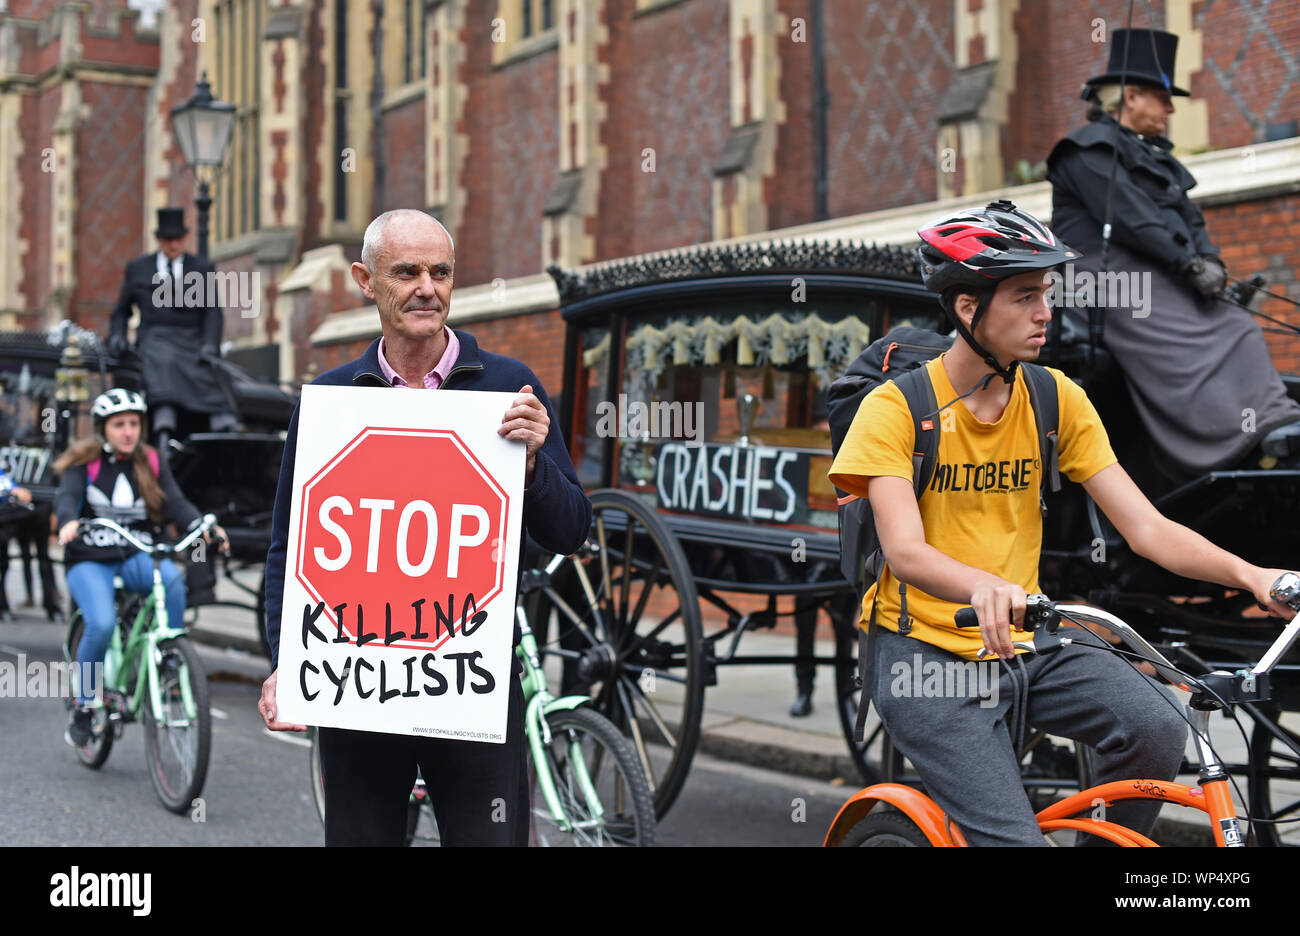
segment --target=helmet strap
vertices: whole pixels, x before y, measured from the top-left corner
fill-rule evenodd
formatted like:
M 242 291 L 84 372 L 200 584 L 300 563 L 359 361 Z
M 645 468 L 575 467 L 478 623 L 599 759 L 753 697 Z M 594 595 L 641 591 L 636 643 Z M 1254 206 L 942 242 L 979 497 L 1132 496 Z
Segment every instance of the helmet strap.
M 997 288 L 984 290 L 980 293 L 976 310 L 972 317 L 971 328 L 967 328 L 958 315 L 955 309 L 955 295 L 953 305 L 947 308 L 948 313 L 961 337 L 993 372 L 993 376 L 999 376 L 1006 384 L 1013 384 L 1019 362 L 1013 359 L 1006 367 L 1002 366 L 995 356 L 977 341 L 973 333 L 987 311 Z

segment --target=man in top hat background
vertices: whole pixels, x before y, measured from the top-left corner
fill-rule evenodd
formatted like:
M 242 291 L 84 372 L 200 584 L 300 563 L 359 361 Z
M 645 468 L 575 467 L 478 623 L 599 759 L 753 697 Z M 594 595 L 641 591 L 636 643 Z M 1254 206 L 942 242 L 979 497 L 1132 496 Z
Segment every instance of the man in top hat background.
M 161 449 L 168 451 L 166 443 L 177 431 L 179 409 L 208 414 L 212 431 L 228 431 L 238 423 L 210 368 L 201 364 L 201 354 L 218 355 L 224 322 L 222 310 L 212 303 L 208 288 L 199 291 L 201 300 L 196 306 L 186 302 L 185 275 L 196 272 L 205 275 L 215 270 L 212 262 L 184 251 L 187 229 L 182 208 L 158 209 L 158 251 L 133 259 L 126 266 L 120 296 L 110 316 L 109 352 L 121 357 L 128 347 L 127 328 L 133 304 L 140 311 L 136 348 L 140 357 L 155 436 Z M 159 290 L 164 278 L 172 278 L 171 290 Z M 169 305 L 154 301 L 158 295 L 172 297 Z
M 1151 29 L 1116 29 L 1111 33 L 1108 69 L 1085 83 L 1089 123 L 1058 142 L 1047 159 L 1048 177 L 1053 186 L 1053 231 L 1085 256 L 1075 270 L 1099 272 L 1103 228 L 1114 161 L 1112 231 L 1107 272 L 1151 277 L 1143 311 L 1111 306 L 1104 309 L 1104 343 L 1124 372 L 1136 411 L 1167 465 L 1188 475 L 1240 464 L 1294 463 L 1300 459 L 1300 404 L 1290 398 L 1273 365 L 1260 329 L 1247 311 L 1222 299 L 1227 275 L 1200 212 L 1187 195 L 1197 181 L 1171 153 L 1172 144 L 1165 136 L 1174 98 L 1189 94 L 1172 83 L 1178 36 Z

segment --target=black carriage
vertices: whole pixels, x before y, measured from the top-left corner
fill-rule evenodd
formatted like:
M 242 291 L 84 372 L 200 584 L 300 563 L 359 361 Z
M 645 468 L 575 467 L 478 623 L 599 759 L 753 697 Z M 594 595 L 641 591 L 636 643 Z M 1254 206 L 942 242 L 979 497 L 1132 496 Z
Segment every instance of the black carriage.
M 195 563 L 186 571 L 190 606 L 225 604 L 250 610 L 261 623 L 265 556 L 269 545 L 271 513 L 285 433 L 297 396 L 279 383 L 254 379 L 230 361 L 214 358 L 199 366 L 214 367 L 218 382 L 243 426 L 240 431 L 220 433 L 189 431 L 200 424 L 192 417 L 182 418 L 182 435 L 167 447 L 166 454 L 180 487 L 201 511 L 214 513 L 230 537 L 231 553 L 212 564 Z M 11 507 L 0 517 L 0 537 L 34 537 L 40 553 L 46 608 L 52 618 L 60 613 L 52 567 L 43 551 L 50 531 L 50 510 L 58 483 L 51 466 L 55 458 L 79 435 L 90 432 L 88 406 L 97 394 L 108 387 L 143 388 L 139 361 L 129 352 L 120 359 L 103 352 L 97 335 L 66 322 L 47 332 L 0 332 L 0 441 L 0 464 L 16 483 L 33 491 L 33 510 Z M 218 566 L 229 582 L 249 595 L 249 602 L 217 601 L 212 584 Z M 0 556 L 8 557 L 7 541 Z
M 829 485 L 830 435 L 825 423 L 825 390 L 868 342 L 903 323 L 938 328 L 940 309 L 904 250 L 834 243 L 708 246 L 568 271 L 552 267 L 567 333 L 560 420 L 577 470 L 597 509 L 588 551 L 577 572 L 549 583 L 557 630 L 549 649 L 564 658 L 565 690 L 584 689 L 632 736 L 654 780 L 657 810 L 662 816 L 680 790 L 699 736 L 704 692 L 725 665 L 809 662 L 834 666 L 840 723 L 863 780 L 912 779 L 877 721 L 869 724 L 866 744 L 854 744 L 857 598 L 840 572 L 834 489 Z M 1251 597 L 1174 579 L 1128 550 L 1079 486 L 1069 485 L 1049 506 L 1041 587 L 1055 598 L 1088 601 L 1123 616 L 1198 668 L 1255 659 L 1276 626 L 1250 613 Z M 1258 564 L 1292 567 L 1300 553 L 1295 532 L 1276 529 L 1280 518 L 1297 517 L 1300 471 L 1228 471 L 1181 479 L 1159 465 L 1147 447 L 1122 380 L 1074 317 L 1060 316 L 1045 360 L 1082 381 L 1096 402 L 1122 461 L 1165 514 Z M 1252 810 L 1261 815 L 1300 807 L 1270 801 L 1270 778 L 1300 779 L 1300 744 L 1278 721 L 1281 712 L 1300 709 L 1300 666 L 1288 660 L 1273 709 L 1250 709 L 1258 772 L 1251 776 Z M 825 608 L 835 626 L 835 656 L 747 656 L 738 650 L 742 633 L 771 626 L 808 608 Z M 1081 778 L 1073 753 L 1040 737 L 1026 767 L 1028 783 L 1055 790 Z M 703 436 L 689 441 L 673 435 L 687 420 L 674 404 L 700 406 Z M 647 672 L 673 688 L 672 717 L 642 684 Z M 643 421 L 633 424 L 631 407 L 640 404 Z

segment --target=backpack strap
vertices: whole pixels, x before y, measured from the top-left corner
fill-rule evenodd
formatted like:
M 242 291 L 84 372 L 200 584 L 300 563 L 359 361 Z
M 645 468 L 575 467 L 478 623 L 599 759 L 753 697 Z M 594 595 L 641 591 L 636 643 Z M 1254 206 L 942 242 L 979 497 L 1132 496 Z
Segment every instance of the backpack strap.
M 907 403 L 913 418 L 914 430 L 914 488 L 918 501 L 932 479 L 937 463 L 939 436 L 936 426 L 938 404 L 931 381 L 929 380 L 926 366 L 922 365 L 895 380 Z
M 913 462 L 914 478 L 914 491 L 918 501 L 927 489 L 936 469 L 939 443 L 939 436 L 936 426 L 938 403 L 924 364 L 895 379 L 895 383 L 903 394 L 913 418 L 914 430 Z M 859 629 L 859 656 L 858 679 L 861 689 L 853 740 L 860 744 L 864 739 L 866 718 L 871 701 L 875 654 L 877 592 L 873 599 L 867 630 Z M 899 633 L 905 637 L 911 629 L 907 612 L 906 583 L 900 583 L 900 602 Z
M 1061 486 L 1059 470 L 1059 405 L 1058 390 L 1055 379 L 1045 367 L 1031 363 L 1021 362 L 1020 369 L 1025 375 L 1027 387 L 1038 431 L 1041 469 L 1040 508 L 1043 515 L 1047 515 L 1046 492 L 1058 492 Z
M 160 457 L 158 451 L 152 447 L 146 447 L 146 454 L 152 471 L 156 478 L 160 476 Z

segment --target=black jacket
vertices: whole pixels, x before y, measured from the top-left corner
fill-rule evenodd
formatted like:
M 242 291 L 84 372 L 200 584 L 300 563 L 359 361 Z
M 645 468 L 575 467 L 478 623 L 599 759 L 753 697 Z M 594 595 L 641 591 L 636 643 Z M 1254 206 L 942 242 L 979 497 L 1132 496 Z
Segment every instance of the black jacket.
M 1112 240 L 1177 275 L 1189 259 L 1199 255 L 1218 256 L 1218 251 L 1209 240 L 1202 213 L 1186 194 L 1197 181 L 1171 153 L 1172 144 L 1163 138 L 1144 139 L 1106 115 L 1059 140 L 1047 159 L 1047 177 L 1053 186 L 1052 230 L 1065 243 L 1086 254 L 1099 253 L 1113 153 L 1117 153 L 1112 221 Z
M 129 529 L 145 543 L 152 543 L 160 531 L 148 516 L 142 496 L 138 492 L 130 463 L 113 458 L 104 458 L 93 486 L 88 483 L 87 465 L 69 467 L 63 474 L 54 503 L 54 511 L 59 528 L 71 521 L 83 518 L 106 517 Z M 115 532 L 101 528 L 89 528 L 68 544 L 64 556 L 65 569 L 83 561 L 119 562 L 128 559 L 137 551 Z M 165 520 L 183 530 L 191 529 L 201 517 L 200 512 L 181 492 L 165 460 L 160 460 L 158 481 L 164 495 L 163 510 Z
M 551 420 L 545 444 L 537 454 L 532 483 L 524 491 L 523 534 L 521 538 L 519 568 L 522 574 L 524 549 L 528 536 L 548 551 L 565 554 L 576 552 L 585 541 L 591 522 L 592 506 L 578 479 L 559 429 L 559 421 L 539 380 L 525 364 L 511 358 L 481 351 L 472 335 L 457 328 L 460 350 L 457 362 L 442 385 L 445 389 L 517 392 L 523 385 L 531 385 Z M 287 543 L 294 474 L 299 410 L 295 408 L 288 430 L 277 489 L 265 576 L 265 631 L 272 651 L 272 671 L 277 668 L 287 557 Z M 379 339 L 374 340 L 361 357 L 316 377 L 312 384 L 380 387 L 391 386 L 383 376 L 378 361 Z
M 197 308 L 185 308 L 182 302 L 183 290 L 174 290 L 172 304 L 155 304 L 154 295 L 160 284 L 154 281 L 157 271 L 156 252 L 132 259 L 126 266 L 120 294 L 110 316 L 110 335 L 125 336 L 133 305 L 140 310 L 140 321 L 137 334 L 138 343 L 144 345 L 148 331 L 155 326 L 170 326 L 192 329 L 197 332 L 200 345 L 220 346 L 223 328 L 223 311 L 215 305 L 207 305 Z M 206 274 L 215 270 L 210 261 L 186 253 L 181 257 L 183 276 L 192 272 Z

